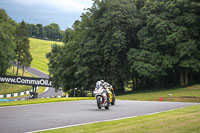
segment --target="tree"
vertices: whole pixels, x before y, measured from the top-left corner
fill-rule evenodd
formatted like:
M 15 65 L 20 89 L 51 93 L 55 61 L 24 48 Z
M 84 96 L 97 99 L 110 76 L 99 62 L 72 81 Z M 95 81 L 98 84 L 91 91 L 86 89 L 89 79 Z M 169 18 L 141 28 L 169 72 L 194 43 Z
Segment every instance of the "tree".
M 89 84 L 91 85 L 94 84 L 99 78 L 107 81 L 113 84 L 115 88 L 123 90 L 125 86 L 124 85 L 125 81 L 129 79 L 130 75 L 128 62 L 127 57 L 127 53 L 132 46 L 133 48 L 136 43 L 135 32 L 139 23 L 139 21 L 137 17 L 137 13 L 136 6 L 133 0 L 107 0 L 103 1 L 95 0 L 94 4 L 90 10 L 91 12 L 91 19 L 88 23 L 88 19 L 84 20 L 89 24 L 86 26 L 88 33 L 87 32 L 86 42 L 83 46 L 82 55 L 80 61 L 87 61 L 83 64 L 84 68 L 87 66 L 88 68 L 85 73 L 89 70 L 91 70 L 91 72 L 87 78 L 94 76 L 94 67 L 98 74 L 95 74 L 96 78 L 91 78 L 95 80 Z
M 15 28 L 16 24 L 7 14 L 4 9 L 0 9 L 0 74 L 5 74 L 7 69 L 11 66 L 11 61 L 15 60 L 14 59 L 15 51 L 14 53 L 15 45 L 14 40 Z
M 29 35 L 32 37 L 36 37 L 36 39 L 39 35 L 39 27 L 37 25 L 33 24 L 27 24 L 29 32 Z
M 124 89 L 124 83 L 129 77 L 129 67 L 127 59 L 127 53 L 130 48 L 134 46 L 136 41 L 134 32 L 137 28 L 138 20 L 135 16 L 137 12 L 136 7 L 133 0 L 128 1 L 124 0 L 102 0 L 104 1 L 95 0 L 93 6 L 85 13 L 81 17 L 81 21 L 75 21 L 73 27 L 72 31 L 66 29 L 65 40 L 66 45 L 63 49 L 63 53 L 62 58 L 59 63 L 60 69 L 63 68 L 71 70 L 69 75 L 66 71 L 62 69 L 61 73 L 62 79 L 67 79 L 66 76 L 72 80 L 66 80 L 60 81 L 64 84 L 68 83 L 67 89 L 71 88 L 75 86 L 79 88 L 89 89 L 93 89 L 94 85 L 97 80 L 103 79 L 113 84 L 116 88 L 120 89 Z M 64 58 L 67 57 L 67 59 Z
M 72 36 L 74 35 L 72 35 L 74 30 L 70 28 L 68 28 L 64 31 L 63 40 L 61 40 L 65 43 L 67 43 L 72 40 Z
M 37 24 L 37 26 L 39 30 L 38 36 L 37 37 L 41 39 L 43 39 L 45 35 L 43 25 L 41 24 Z
M 60 58 L 62 57 L 60 57 L 62 54 L 62 50 L 63 46 L 60 46 L 56 44 L 53 44 L 51 47 L 51 52 L 47 53 L 46 56 L 49 61 L 48 66 L 50 74 L 50 78 L 54 79 L 53 82 L 54 87 L 58 88 L 61 87 L 60 81 L 59 70 L 58 72 Z
M 32 59 L 32 57 L 29 50 L 30 49 L 29 40 L 29 33 L 28 28 L 25 22 L 23 20 L 19 25 L 16 30 L 16 38 L 15 42 L 16 44 L 16 48 L 15 50 L 16 56 L 15 58 L 17 62 L 17 70 L 16 75 L 18 75 L 18 70 L 20 66 L 23 68 L 23 72 L 25 67 L 29 67 L 31 63 Z
M 44 31 L 47 38 L 51 40 L 62 40 L 62 31 L 60 29 L 58 24 L 54 23 L 51 24 L 44 27 Z

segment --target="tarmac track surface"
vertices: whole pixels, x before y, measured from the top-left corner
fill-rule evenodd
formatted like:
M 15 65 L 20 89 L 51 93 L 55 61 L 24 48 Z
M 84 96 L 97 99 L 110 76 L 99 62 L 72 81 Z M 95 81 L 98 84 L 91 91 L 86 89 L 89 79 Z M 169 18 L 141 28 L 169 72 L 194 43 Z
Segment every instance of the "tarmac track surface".
M 38 97 L 41 98 L 43 98 L 55 96 L 61 96 L 63 92 L 61 91 L 57 91 L 56 93 L 55 88 L 51 87 L 49 87 L 47 91 L 41 94 L 40 93 Z M 48 78 L 48 75 L 32 67 L 30 67 L 26 70 L 29 72 L 40 78 Z
M 117 100 L 115 106 L 111 106 L 109 110 L 102 109 L 102 110 L 97 109 L 96 100 L 86 100 L 84 101 L 80 101 L 62 102 L 52 103 L 40 104 L 20 106 L 8 107 L 0 107 L 0 133 L 19 133 L 35 131 L 52 128 L 67 126 L 78 124 L 103 121 L 128 117 L 131 117 L 160 112 L 180 108 L 189 106 L 194 105 L 200 105 L 197 103 L 191 103 L 169 102 L 161 102 L 139 101 Z

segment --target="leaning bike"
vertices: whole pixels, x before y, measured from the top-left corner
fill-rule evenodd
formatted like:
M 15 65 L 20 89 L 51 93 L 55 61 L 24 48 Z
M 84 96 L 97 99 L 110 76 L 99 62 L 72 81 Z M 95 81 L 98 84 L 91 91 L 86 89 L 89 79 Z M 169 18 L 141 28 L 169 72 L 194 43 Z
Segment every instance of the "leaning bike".
M 93 92 L 96 98 L 97 104 L 97 106 L 100 110 L 103 106 L 105 109 L 109 109 L 110 101 L 109 100 L 109 96 L 106 91 L 103 87 L 99 87 L 101 88 L 95 88 L 94 92 Z

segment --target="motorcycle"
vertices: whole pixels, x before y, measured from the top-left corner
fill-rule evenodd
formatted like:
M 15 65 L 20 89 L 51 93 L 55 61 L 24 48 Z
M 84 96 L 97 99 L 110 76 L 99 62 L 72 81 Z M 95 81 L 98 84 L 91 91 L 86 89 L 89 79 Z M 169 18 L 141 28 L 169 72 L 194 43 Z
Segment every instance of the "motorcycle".
M 98 87 L 100 88 L 95 88 L 94 92 L 93 92 L 96 98 L 97 103 L 97 107 L 100 109 L 103 107 L 105 107 L 105 109 L 109 109 L 110 102 L 109 97 L 107 94 L 106 90 L 102 87 Z

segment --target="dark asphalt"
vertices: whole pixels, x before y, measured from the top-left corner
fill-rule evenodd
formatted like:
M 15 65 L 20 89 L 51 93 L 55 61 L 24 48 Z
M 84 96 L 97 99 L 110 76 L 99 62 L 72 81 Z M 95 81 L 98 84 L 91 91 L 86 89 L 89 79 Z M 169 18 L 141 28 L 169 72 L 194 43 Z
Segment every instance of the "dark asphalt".
M 39 98 L 44 98 L 48 97 L 61 96 L 62 95 L 62 91 L 57 91 L 56 93 L 55 88 L 51 87 L 49 87 L 48 91 L 47 91 L 43 93 L 38 95 Z M 40 78 L 48 78 L 48 75 L 34 68 L 30 67 L 27 69 L 27 71 Z
M 45 98 L 50 97 L 61 96 L 63 92 L 64 91 L 57 91 L 56 93 L 55 88 L 51 87 L 49 87 L 49 89 L 45 92 L 42 93 L 38 95 L 38 98 Z
M 137 101 L 117 100 L 115 106 L 111 106 L 109 110 L 98 110 L 96 104 L 96 100 L 88 100 L 84 101 L 80 101 L 62 102 L 42 104 L 22 106 L 9 107 L 5 107 L 0 108 L 0 132 L 5 133 L 20 133 L 33 131 L 46 129 L 53 128 L 70 125 L 85 123 L 99 121 L 122 118 L 126 117 L 130 117 L 142 115 L 174 109 L 193 105 L 197 105 L 197 103 L 190 103 L 168 102 L 157 102 Z
M 29 67 L 27 70 L 27 71 L 40 78 L 48 78 L 48 75 L 47 74 L 40 71 L 32 67 Z

